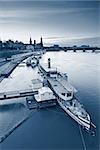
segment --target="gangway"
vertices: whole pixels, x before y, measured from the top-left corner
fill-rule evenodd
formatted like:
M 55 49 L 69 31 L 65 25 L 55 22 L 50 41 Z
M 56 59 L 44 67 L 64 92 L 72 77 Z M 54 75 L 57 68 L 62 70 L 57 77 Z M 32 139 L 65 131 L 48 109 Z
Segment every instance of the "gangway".
M 33 95 L 38 93 L 38 91 L 34 91 L 31 89 L 24 89 L 26 90 L 12 91 L 4 92 L 0 93 L 0 100 L 4 100 L 16 98 L 29 96 L 33 96 Z

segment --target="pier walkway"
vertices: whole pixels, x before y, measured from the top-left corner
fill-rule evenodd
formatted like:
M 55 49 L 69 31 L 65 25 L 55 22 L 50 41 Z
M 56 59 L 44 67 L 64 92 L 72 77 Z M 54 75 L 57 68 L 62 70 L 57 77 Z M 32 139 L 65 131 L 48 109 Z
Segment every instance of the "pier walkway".
M 23 90 L 17 91 L 12 91 L 0 93 L 0 100 L 4 100 L 17 98 L 21 97 L 32 96 L 35 94 L 37 94 L 37 91 L 33 91 L 32 89 L 27 89 Z

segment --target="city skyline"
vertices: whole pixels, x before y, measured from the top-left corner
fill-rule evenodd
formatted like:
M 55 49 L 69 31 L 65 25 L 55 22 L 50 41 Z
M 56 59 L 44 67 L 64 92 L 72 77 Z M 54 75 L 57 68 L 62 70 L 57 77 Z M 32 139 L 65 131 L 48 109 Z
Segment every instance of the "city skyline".
M 94 38 L 98 39 L 99 37 L 100 39 L 99 22 L 100 24 L 99 17 L 99 6 L 100 2 L 98 1 L 64 1 L 56 0 L 48 1 L 50 0 L 42 1 L 44 0 L 39 1 L 31 0 L 30 1 L 26 0 L 10 1 L 12 0 L 1 0 L 0 3 L 0 32 L 1 30 L 0 36 L 1 40 L 9 40 L 7 39 L 18 40 L 24 42 L 28 42 L 30 37 L 32 37 L 33 41 L 35 39 L 38 41 L 41 36 L 43 37 L 44 41 L 44 43 L 50 44 L 51 43 L 57 43 L 59 42 L 64 44 L 68 41 L 75 39 L 85 39 L 90 38 L 91 44 Z M 76 44 L 78 43 L 77 41 Z M 97 44 L 98 45 L 99 41 Z

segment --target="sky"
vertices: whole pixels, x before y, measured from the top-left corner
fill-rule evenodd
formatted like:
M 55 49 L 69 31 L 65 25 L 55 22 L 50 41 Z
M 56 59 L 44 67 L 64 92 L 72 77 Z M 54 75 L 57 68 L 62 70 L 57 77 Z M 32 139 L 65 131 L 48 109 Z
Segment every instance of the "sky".
M 45 44 L 56 43 L 60 43 L 62 44 L 70 42 L 75 40 L 87 39 L 89 39 L 84 41 L 93 42 L 94 45 L 96 41 L 96 38 L 98 41 L 98 37 L 100 37 L 100 6 L 100 1 L 94 1 L 96 0 L 88 1 L 84 0 L 84 1 L 80 0 L 76 1 L 77 0 L 69 0 L 71 1 L 65 0 L 0 0 L 0 36 L 1 40 L 9 40 L 7 39 L 17 40 L 25 42 L 28 42 L 31 36 L 33 41 L 35 39 L 39 42 L 41 36 L 42 36 L 45 43 Z

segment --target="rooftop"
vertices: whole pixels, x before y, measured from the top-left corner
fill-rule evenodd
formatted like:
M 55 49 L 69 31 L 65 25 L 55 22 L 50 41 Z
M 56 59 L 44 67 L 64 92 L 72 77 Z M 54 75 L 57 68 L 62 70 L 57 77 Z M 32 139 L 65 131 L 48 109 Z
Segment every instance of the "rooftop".
M 55 100 L 55 96 L 53 94 L 52 90 L 48 87 L 43 87 L 38 90 L 39 92 L 39 94 L 36 94 L 35 97 L 36 101 L 39 102 L 45 101 L 49 101 L 52 100 L 50 99 Z M 52 93 L 48 96 L 46 95 L 45 94 L 42 98 L 41 95 L 47 92 L 48 93 Z
M 40 94 L 43 94 L 47 92 L 50 93 L 52 93 L 51 89 L 48 87 L 43 87 L 38 90 Z

